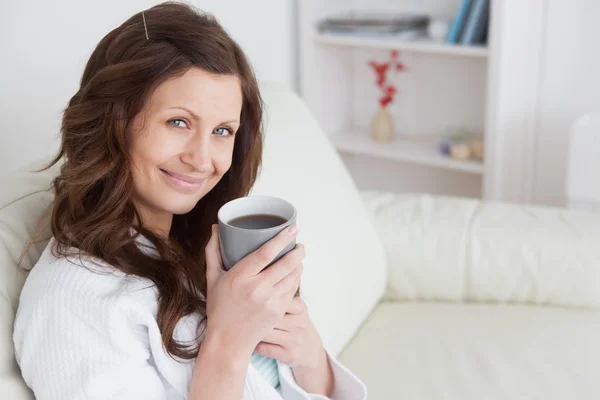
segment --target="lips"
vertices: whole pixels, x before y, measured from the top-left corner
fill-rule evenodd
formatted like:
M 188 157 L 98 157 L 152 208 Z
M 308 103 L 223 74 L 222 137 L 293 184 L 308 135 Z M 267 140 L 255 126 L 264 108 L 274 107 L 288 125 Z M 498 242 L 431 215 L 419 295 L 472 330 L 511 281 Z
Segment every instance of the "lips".
M 181 174 L 172 171 L 162 170 L 161 168 L 161 171 L 179 180 L 192 184 L 200 184 L 205 180 L 202 178 L 197 178 L 191 177 L 187 175 Z
M 188 175 L 178 173 L 161 169 L 160 170 L 171 184 L 177 188 L 186 191 L 192 191 L 196 190 L 201 187 L 205 179 L 203 178 L 192 177 Z

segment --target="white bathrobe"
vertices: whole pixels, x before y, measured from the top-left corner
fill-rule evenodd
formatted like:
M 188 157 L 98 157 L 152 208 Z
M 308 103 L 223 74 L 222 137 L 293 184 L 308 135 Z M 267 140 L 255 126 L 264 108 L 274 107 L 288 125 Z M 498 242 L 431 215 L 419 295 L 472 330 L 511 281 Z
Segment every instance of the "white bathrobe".
M 182 361 L 171 358 L 164 349 L 156 318 L 157 306 L 157 290 L 149 280 L 126 275 L 98 261 L 90 262 L 90 258 L 55 258 L 51 253 L 52 239 L 27 279 L 21 295 L 13 336 L 17 361 L 27 384 L 33 391 L 37 400 L 122 400 L 167 400 L 183 400 L 187 398 L 195 360 Z M 296 384 L 290 367 L 278 362 L 281 386 L 279 391 L 275 390 L 250 363 L 248 367 L 243 400 L 306 400 L 327 399 L 323 396 L 307 393 Z M 336 400 L 366 400 L 366 388 L 358 379 L 333 358 L 329 356 L 335 378 L 335 390 L 332 398 Z M 200 315 L 190 315 L 180 321 L 173 336 L 179 341 L 192 342 L 196 336 Z

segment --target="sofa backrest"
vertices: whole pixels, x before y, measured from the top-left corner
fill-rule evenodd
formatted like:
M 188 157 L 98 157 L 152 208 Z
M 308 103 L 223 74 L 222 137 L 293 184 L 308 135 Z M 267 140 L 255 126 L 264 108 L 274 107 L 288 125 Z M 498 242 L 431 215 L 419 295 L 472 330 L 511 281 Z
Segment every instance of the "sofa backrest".
M 263 169 L 252 194 L 268 194 L 286 198 L 298 208 L 299 239 L 306 247 L 305 270 L 302 283 L 302 294 L 309 307 L 309 312 L 328 350 L 334 354 L 339 353 L 383 295 L 386 277 L 384 252 L 354 184 L 338 156 L 299 97 L 284 87 L 264 83 L 261 90 L 266 104 L 266 139 Z M 26 277 L 26 271 L 35 264 L 47 242 L 43 241 L 31 247 L 22 262 L 22 268 L 17 267 L 16 262 L 37 222 L 49 207 L 51 200 L 50 182 L 59 170 L 55 167 L 43 173 L 18 172 L 0 180 L 0 393 L 14 400 L 32 396 L 22 382 L 13 354 L 12 329 L 20 292 Z M 42 225 L 46 236 L 51 236 L 47 219 Z
M 38 221 L 45 213 L 51 201 L 51 195 L 48 189 L 53 177 L 57 171 L 57 167 L 42 173 L 33 174 L 21 171 L 0 179 L 0 361 L 0 397 L 15 400 L 28 399 L 33 398 L 22 380 L 14 358 L 14 350 L 12 340 L 12 333 L 14 318 L 21 289 L 26 278 L 27 272 L 37 261 L 48 240 L 33 244 L 24 256 L 20 268 L 16 264 Z M 50 233 L 49 224 L 45 222 L 41 237 L 49 237 Z
M 302 294 L 309 307 L 309 312 L 329 351 L 336 354 L 343 348 L 385 293 L 386 277 L 385 251 L 359 193 L 341 159 L 302 100 L 295 93 L 275 85 L 264 85 L 262 91 L 266 105 L 266 141 L 262 172 L 252 194 L 269 194 L 286 198 L 294 204 L 298 211 L 299 239 L 306 247 L 305 269 L 302 285 Z
M 555 306 L 563 308 L 586 308 L 600 310 L 600 213 L 559 208 L 440 196 L 363 192 L 363 199 L 372 216 L 386 250 L 388 262 L 388 296 L 391 301 L 426 301 L 515 304 L 531 306 Z

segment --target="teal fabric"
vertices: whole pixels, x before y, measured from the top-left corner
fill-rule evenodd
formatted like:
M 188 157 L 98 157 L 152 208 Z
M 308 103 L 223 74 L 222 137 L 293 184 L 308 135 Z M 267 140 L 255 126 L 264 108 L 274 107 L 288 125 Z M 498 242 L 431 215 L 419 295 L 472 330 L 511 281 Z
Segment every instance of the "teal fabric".
M 252 353 L 251 362 L 258 371 L 275 389 L 279 389 L 280 384 L 279 377 L 278 369 L 276 360 L 256 353 Z

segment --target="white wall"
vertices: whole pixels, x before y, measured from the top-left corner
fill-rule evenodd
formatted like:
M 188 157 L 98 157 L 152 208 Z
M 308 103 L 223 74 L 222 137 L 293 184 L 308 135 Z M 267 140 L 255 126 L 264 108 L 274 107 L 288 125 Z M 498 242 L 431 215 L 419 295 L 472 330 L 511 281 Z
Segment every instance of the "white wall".
M 590 111 L 600 111 L 600 25 L 598 21 L 600 14 L 600 0 L 553 0 L 548 3 L 544 61 L 541 75 L 539 116 L 535 170 L 535 177 L 532 200 L 537 203 L 561 206 L 565 204 L 564 191 L 566 171 L 569 127 L 577 117 Z M 600 185 L 600 179 L 589 184 Z
M 156 0 L 52 0 L 24 0 L 14 1 L 2 0 L 0 18 L 0 171 L 13 170 L 34 160 L 51 154 L 57 149 L 61 113 L 68 100 L 75 92 L 86 61 L 95 46 L 105 34 L 133 14 L 160 2 Z M 247 53 L 260 79 L 268 79 L 296 88 L 294 24 L 292 18 L 294 0 L 192 0 L 188 2 L 201 9 L 214 13 Z

